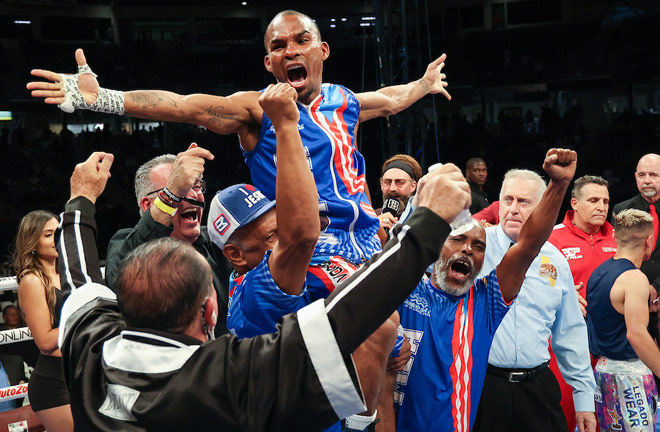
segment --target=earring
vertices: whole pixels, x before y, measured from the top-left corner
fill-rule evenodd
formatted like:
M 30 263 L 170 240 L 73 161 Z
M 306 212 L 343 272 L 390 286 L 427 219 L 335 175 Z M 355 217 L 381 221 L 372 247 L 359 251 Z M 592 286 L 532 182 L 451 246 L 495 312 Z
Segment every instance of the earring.
M 33 256 L 36 255 L 36 250 L 32 250 L 31 253 Z

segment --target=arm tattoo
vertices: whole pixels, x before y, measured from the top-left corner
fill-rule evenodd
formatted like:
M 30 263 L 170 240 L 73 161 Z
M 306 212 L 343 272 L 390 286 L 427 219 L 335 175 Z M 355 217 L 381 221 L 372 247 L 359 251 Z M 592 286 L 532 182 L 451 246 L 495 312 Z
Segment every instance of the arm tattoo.
M 229 120 L 236 121 L 240 120 L 238 115 L 227 114 L 223 113 L 224 106 L 210 106 L 205 110 L 196 114 L 199 115 L 203 115 L 203 114 L 208 116 L 208 121 L 215 124 L 219 126 L 223 125 L 224 120 Z
M 424 92 L 424 93 L 428 93 L 430 88 L 430 86 L 427 82 L 422 79 L 420 79 L 419 82 L 421 87 Z
M 142 109 L 148 110 L 151 109 L 155 109 L 164 103 L 169 104 L 169 106 L 176 109 L 178 106 L 175 100 L 170 96 L 161 92 L 155 91 L 143 91 L 139 92 L 131 92 L 127 95 L 130 97 L 131 101 L 137 104 L 142 104 Z

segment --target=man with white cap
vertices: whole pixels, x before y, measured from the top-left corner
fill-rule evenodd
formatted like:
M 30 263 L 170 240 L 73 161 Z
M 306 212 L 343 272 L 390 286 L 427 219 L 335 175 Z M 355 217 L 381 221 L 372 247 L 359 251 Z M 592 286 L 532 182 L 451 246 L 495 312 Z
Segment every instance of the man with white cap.
M 308 164 L 297 127 L 296 92 L 286 84 L 278 84 L 269 88 L 260 99 L 260 104 L 273 121 L 278 140 L 277 154 L 279 163 L 276 181 L 277 206 L 251 184 L 238 184 L 218 192 L 211 202 L 208 220 L 208 230 L 211 240 L 220 248 L 235 270 L 230 279 L 228 325 L 229 331 L 241 338 L 276 332 L 276 324 L 282 316 L 297 311 L 317 299 L 327 297 L 337 284 L 345 279 L 358 268 L 337 256 L 329 256 L 316 248 L 320 227 L 318 214 L 316 186 Z M 396 336 L 390 330 L 399 326 L 396 314 L 355 351 L 354 355 L 361 359 L 359 369 L 372 380 L 383 380 L 388 354 L 380 341 Z M 362 430 L 376 418 L 377 393 L 367 398 L 368 416 L 353 416 L 346 421 L 349 428 Z M 327 430 L 342 430 L 339 423 Z

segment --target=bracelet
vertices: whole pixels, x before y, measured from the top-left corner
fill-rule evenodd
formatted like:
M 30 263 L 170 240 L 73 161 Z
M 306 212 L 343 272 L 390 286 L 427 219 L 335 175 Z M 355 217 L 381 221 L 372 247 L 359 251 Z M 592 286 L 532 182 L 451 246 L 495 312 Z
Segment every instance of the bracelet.
M 158 195 L 163 202 L 167 204 L 171 207 L 178 207 L 182 199 L 170 193 L 165 192 L 165 189 L 162 189 Z
M 162 203 L 171 208 L 178 208 L 179 204 L 179 203 L 169 200 L 168 198 L 163 196 L 159 194 L 157 197 Z
M 164 187 L 161 192 L 165 194 L 164 195 L 172 201 L 179 203 L 181 202 L 181 197 L 178 196 L 174 194 L 166 187 Z
M 175 215 L 177 211 L 177 207 L 173 207 L 167 204 L 160 199 L 160 196 L 157 196 L 154 201 L 154 205 L 160 210 L 165 213 L 171 216 Z

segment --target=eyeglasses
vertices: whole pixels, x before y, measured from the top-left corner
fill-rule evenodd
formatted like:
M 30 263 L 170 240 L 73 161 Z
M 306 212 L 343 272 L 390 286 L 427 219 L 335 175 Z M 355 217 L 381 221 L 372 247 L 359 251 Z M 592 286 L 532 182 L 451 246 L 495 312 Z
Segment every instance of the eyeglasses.
M 386 187 L 390 187 L 393 181 L 395 185 L 395 186 L 399 188 L 403 187 L 404 186 L 409 182 L 411 182 L 411 180 L 407 179 L 391 179 L 381 178 L 381 184 L 385 186 Z
M 197 193 L 206 193 L 207 183 L 205 180 L 201 179 L 197 179 L 193 185 L 191 189 Z M 148 193 L 144 196 L 148 196 L 152 194 L 157 193 L 163 190 L 165 188 L 159 188 Z

